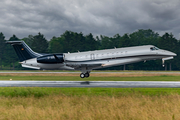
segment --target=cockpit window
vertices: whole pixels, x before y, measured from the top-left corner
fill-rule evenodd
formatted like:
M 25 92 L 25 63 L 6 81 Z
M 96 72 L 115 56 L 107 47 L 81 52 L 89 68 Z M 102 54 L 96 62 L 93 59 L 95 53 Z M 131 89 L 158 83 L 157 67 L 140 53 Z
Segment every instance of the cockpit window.
M 155 47 L 151 47 L 150 50 L 154 51 L 155 50 L 159 50 L 159 48 Z
M 159 50 L 159 48 L 155 47 L 156 50 Z

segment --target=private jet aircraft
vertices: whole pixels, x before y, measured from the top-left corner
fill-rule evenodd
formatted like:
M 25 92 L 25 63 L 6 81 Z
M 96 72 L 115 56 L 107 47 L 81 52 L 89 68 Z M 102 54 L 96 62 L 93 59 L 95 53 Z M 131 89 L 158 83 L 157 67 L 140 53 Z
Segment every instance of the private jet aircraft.
M 69 53 L 63 53 L 47 54 L 37 53 L 32 50 L 24 41 L 8 41 L 7 43 L 11 44 L 14 48 L 20 60 L 20 63 L 23 67 L 35 69 L 47 69 L 52 70 L 56 69 L 73 70 L 79 70 L 82 72 L 80 75 L 81 78 L 88 77 L 91 70 L 101 68 L 114 66 L 128 64 L 137 62 L 142 61 L 160 59 L 162 58 L 163 64 L 165 60 L 173 59 L 173 56 L 176 56 L 176 54 L 172 52 L 165 50 L 160 49 L 152 45 L 137 46 L 135 47 L 118 48 L 102 50 L 89 51 L 85 52 Z

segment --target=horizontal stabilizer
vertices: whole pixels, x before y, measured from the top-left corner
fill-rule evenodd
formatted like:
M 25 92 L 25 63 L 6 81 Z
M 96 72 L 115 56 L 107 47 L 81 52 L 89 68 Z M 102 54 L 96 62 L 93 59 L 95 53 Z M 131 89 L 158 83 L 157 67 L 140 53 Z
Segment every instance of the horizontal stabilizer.
M 20 44 L 24 41 L 8 41 L 5 43 L 9 44 L 13 44 L 11 45 L 16 44 Z

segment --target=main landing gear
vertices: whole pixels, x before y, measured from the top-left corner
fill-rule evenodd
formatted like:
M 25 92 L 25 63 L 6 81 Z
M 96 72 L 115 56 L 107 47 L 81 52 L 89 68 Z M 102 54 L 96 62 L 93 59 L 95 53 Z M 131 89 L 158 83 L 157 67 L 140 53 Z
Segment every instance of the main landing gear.
M 87 78 L 90 76 L 88 72 L 87 73 L 83 74 L 85 73 L 81 73 L 80 76 L 82 78 L 88 77 Z

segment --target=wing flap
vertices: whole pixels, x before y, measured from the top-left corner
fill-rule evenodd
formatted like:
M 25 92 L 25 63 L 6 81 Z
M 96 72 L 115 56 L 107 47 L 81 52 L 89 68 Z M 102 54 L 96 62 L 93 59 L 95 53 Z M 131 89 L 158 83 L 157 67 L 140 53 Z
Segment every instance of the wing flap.
M 73 68 L 76 69 L 87 67 L 88 68 L 92 68 L 101 67 L 103 65 L 101 64 L 85 64 L 73 63 L 69 63 L 65 65 Z

